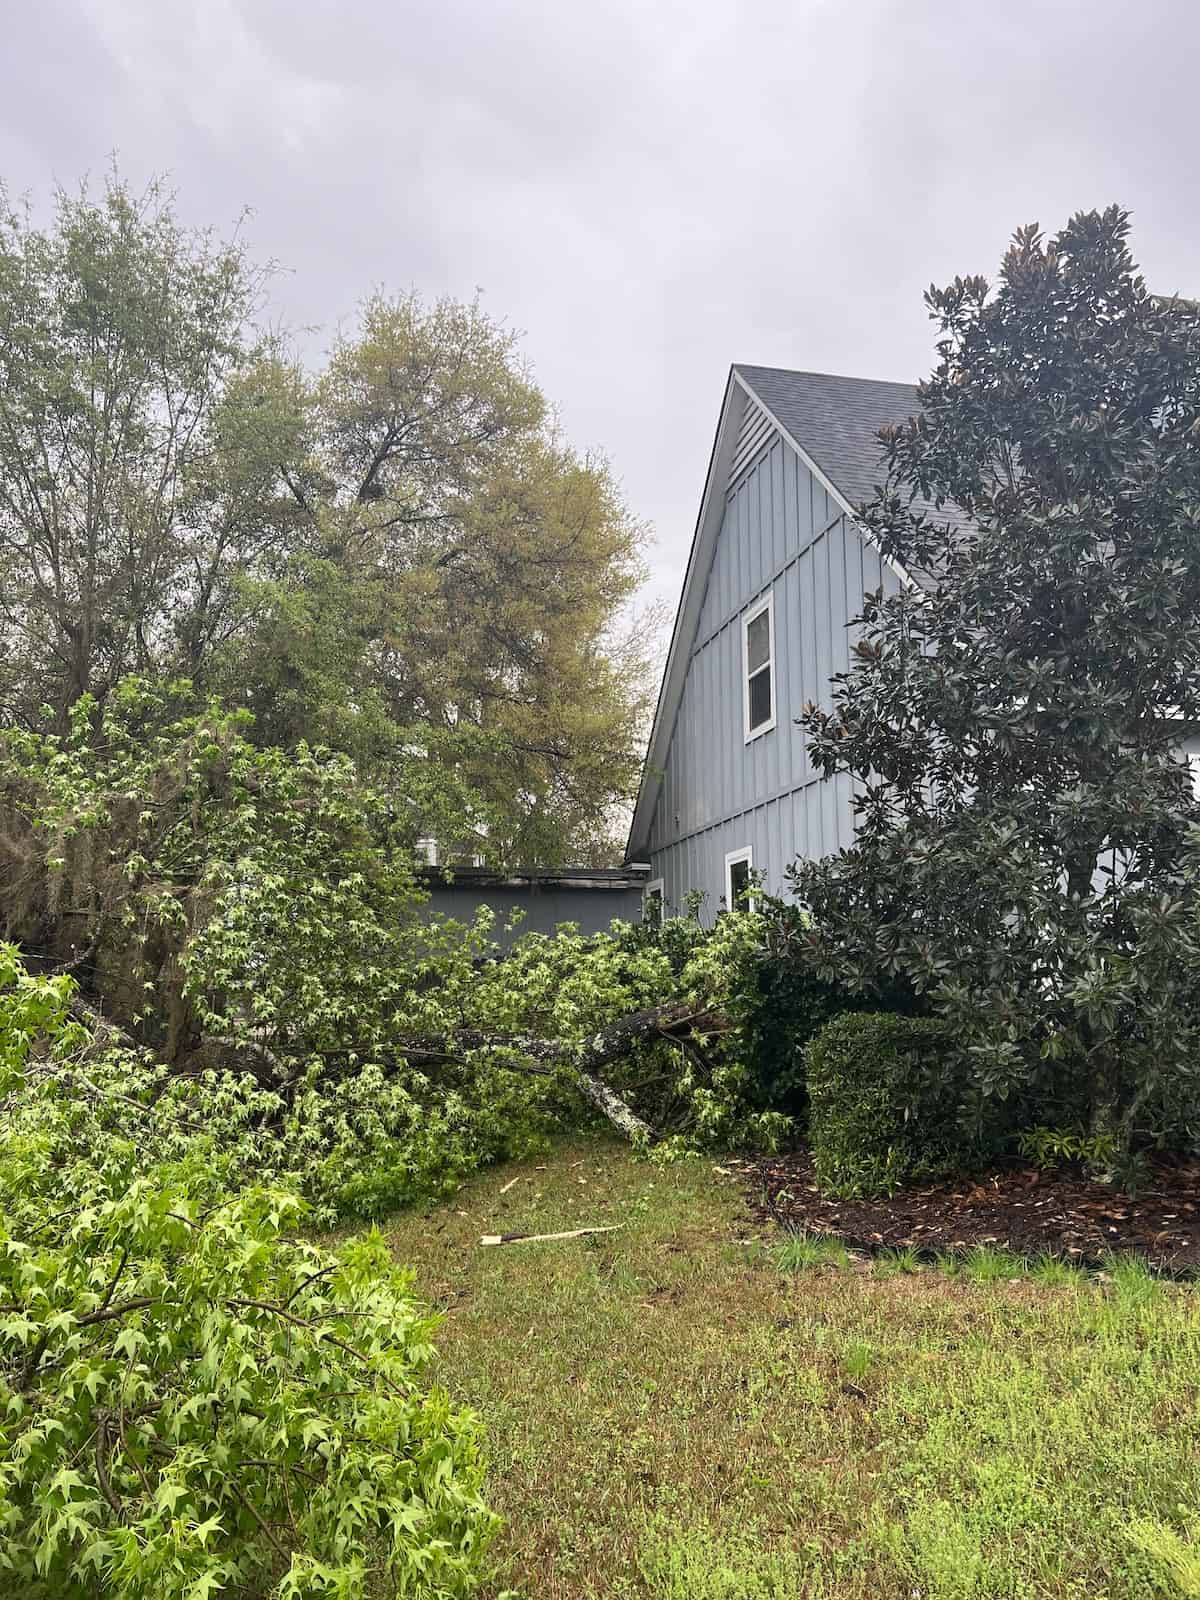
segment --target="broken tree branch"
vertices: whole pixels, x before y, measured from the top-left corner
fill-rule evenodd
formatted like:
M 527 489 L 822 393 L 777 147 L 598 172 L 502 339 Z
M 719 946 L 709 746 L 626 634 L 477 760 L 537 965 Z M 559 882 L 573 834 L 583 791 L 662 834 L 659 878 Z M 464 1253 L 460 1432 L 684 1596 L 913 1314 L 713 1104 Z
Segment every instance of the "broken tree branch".
M 207 1042 L 241 1057 L 243 1070 L 247 1070 L 246 1055 L 268 1065 L 273 1085 L 284 1092 L 294 1087 L 316 1061 L 321 1078 L 351 1072 L 363 1060 L 387 1064 L 467 1066 L 481 1060 L 499 1069 L 548 1077 L 560 1076 L 570 1083 L 628 1139 L 637 1143 L 655 1143 L 662 1135 L 599 1075 L 605 1066 L 628 1055 L 639 1043 L 662 1040 L 687 1050 L 699 1064 L 706 1064 L 697 1039 L 726 1031 L 726 1018 L 679 1002 L 645 1009 L 613 1021 L 579 1043 L 526 1035 L 499 1034 L 466 1028 L 438 1036 L 402 1037 L 389 1041 L 351 1041 L 318 1049 L 272 1040 L 270 1049 L 260 1036 L 211 1036 Z
M 533 1234 L 519 1233 L 482 1235 L 480 1241 L 481 1246 L 496 1246 L 519 1242 L 545 1242 L 565 1240 L 591 1235 L 602 1234 L 618 1230 L 621 1225 L 614 1225 L 585 1227 L 569 1230 L 544 1234 Z

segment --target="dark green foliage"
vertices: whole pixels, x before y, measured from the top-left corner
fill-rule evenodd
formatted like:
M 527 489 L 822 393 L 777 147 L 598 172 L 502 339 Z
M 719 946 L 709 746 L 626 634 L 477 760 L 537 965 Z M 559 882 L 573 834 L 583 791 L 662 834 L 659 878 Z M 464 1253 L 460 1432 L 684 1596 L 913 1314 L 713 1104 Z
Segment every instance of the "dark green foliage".
M 1033 1099 L 1036 1122 L 1084 1122 L 1091 1134 L 1113 1133 L 1118 1151 L 1173 1133 L 1155 1122 L 1179 1085 L 1193 1082 L 1200 1046 L 1193 1001 L 1200 970 L 1200 896 L 1192 833 L 1200 814 L 1180 742 L 1200 721 L 1200 306 L 1151 294 L 1128 255 L 1128 217 L 1116 208 L 1077 216 L 1050 242 L 1032 227 L 1017 233 L 994 294 L 982 278 L 959 279 L 927 300 L 941 331 L 938 368 L 921 390 L 921 415 L 885 436 L 890 482 L 863 514 L 884 552 L 917 581 L 867 598 L 851 671 L 838 680 L 832 711 L 810 707 L 803 720 L 816 766 L 854 779 L 858 817 L 854 846 L 829 860 L 796 868 L 796 888 L 813 921 L 797 935 L 824 975 L 860 989 L 899 974 L 955 1029 L 980 1093 L 997 1101 Z
M 984 1153 L 988 1142 L 974 1125 L 975 1097 L 948 1027 L 940 1020 L 881 1013 L 841 1015 L 826 1025 L 808 1047 L 806 1059 L 810 1108 L 810 1137 L 819 1183 L 833 1192 L 849 1195 L 891 1193 L 910 1179 L 950 1172 Z
M 808 1101 L 804 1055 L 807 1044 L 829 1020 L 853 1008 L 853 997 L 836 984 L 822 980 L 797 962 L 780 960 L 759 949 L 746 954 L 736 978 L 735 1002 L 738 1008 L 743 1050 L 747 1061 L 751 1090 L 756 1102 L 799 1119 L 804 1117 Z
M 857 990 L 821 976 L 797 944 L 804 918 L 796 907 L 779 901 L 767 901 L 760 940 L 737 949 L 732 968 L 728 1009 L 737 1024 L 747 1075 L 747 1092 L 753 1104 L 787 1114 L 802 1128 L 808 1105 L 805 1062 L 805 1048 L 828 1021 L 845 1013 L 886 1010 L 912 1015 L 922 1009 L 918 998 L 902 980 L 885 981 L 869 990 Z
M 1059 1128 L 1047 1126 L 1036 1126 L 1023 1131 L 1018 1137 L 1017 1146 L 1021 1154 L 1040 1168 L 1053 1169 L 1067 1162 L 1091 1166 L 1101 1165 L 1113 1159 L 1112 1135 L 1088 1136 L 1077 1128 Z

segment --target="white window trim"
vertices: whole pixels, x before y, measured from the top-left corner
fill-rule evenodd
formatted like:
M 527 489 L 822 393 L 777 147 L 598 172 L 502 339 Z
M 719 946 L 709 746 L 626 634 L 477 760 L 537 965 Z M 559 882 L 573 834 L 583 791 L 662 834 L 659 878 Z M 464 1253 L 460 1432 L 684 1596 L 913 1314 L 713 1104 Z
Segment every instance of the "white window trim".
M 750 607 L 742 615 L 743 704 L 744 714 L 744 740 L 747 744 L 773 730 L 776 726 L 776 655 L 775 646 L 776 640 L 773 607 L 773 591 L 769 591 L 763 599 Z M 765 664 L 770 674 L 770 715 L 768 720 L 760 724 L 752 730 L 750 726 L 750 675 L 748 655 L 748 636 L 750 624 L 765 612 L 768 616 L 769 642 L 769 654 Z
M 665 881 L 663 876 L 647 881 L 643 888 L 642 907 L 643 922 L 645 920 L 646 906 L 648 900 L 654 892 L 658 893 L 660 900 L 660 923 L 666 920 Z
M 728 853 L 724 857 L 725 865 L 724 875 L 725 887 L 725 906 L 727 911 L 734 911 L 735 909 L 731 870 L 733 866 L 744 862 L 753 874 L 753 852 L 751 846 L 746 846 Z M 747 897 L 747 909 L 751 910 L 755 909 L 755 896 L 752 894 Z

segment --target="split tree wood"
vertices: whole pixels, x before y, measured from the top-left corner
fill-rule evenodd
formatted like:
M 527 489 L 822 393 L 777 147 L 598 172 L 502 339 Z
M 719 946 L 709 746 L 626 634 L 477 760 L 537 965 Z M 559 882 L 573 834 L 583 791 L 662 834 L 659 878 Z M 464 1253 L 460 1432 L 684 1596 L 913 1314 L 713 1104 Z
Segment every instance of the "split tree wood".
M 613 1225 L 586 1227 L 544 1234 L 513 1233 L 507 1234 L 488 1234 L 481 1236 L 480 1242 L 481 1246 L 496 1246 L 519 1242 L 545 1242 L 572 1239 L 580 1237 L 617 1231 L 622 1225 Z

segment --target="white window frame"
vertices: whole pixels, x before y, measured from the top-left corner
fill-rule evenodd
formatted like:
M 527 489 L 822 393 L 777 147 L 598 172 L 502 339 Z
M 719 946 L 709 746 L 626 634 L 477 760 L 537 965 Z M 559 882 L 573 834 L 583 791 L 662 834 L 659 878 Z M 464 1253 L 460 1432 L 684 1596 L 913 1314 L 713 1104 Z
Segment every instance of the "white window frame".
M 744 741 L 746 745 L 776 728 L 776 639 L 773 606 L 773 591 L 769 591 L 763 598 L 745 611 L 742 617 L 742 640 Z M 750 625 L 765 612 L 768 616 L 769 650 L 767 661 L 764 665 L 770 675 L 770 715 L 768 719 L 751 730 L 750 721 L 750 674 L 748 652 L 748 638 Z
M 744 862 L 753 875 L 753 847 L 748 845 L 726 854 L 724 859 L 725 905 L 727 912 L 736 910 L 734 899 L 731 870 L 733 866 Z M 756 897 L 751 893 L 746 899 L 747 910 L 754 910 Z
M 665 881 L 662 876 L 648 881 L 644 886 L 642 900 L 642 917 L 645 922 L 647 901 L 656 891 L 660 901 L 660 924 L 666 920 L 665 907 Z

